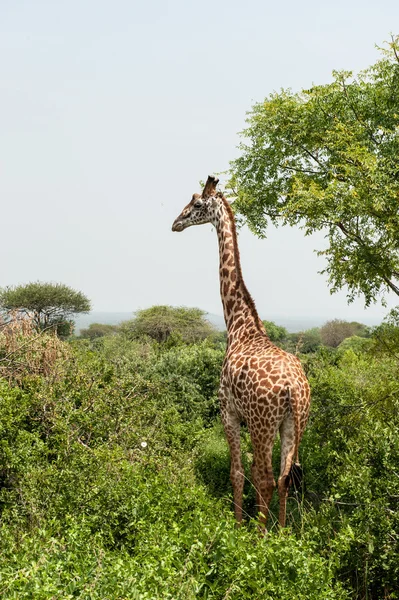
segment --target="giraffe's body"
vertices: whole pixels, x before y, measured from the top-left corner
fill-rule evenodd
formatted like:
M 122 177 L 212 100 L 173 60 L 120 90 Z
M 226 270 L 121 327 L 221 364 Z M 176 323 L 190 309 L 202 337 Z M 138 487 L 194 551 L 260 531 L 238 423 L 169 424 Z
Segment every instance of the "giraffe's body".
M 244 481 L 240 447 L 240 422 L 247 423 L 253 447 L 252 475 L 257 497 L 257 504 L 261 513 L 261 524 L 265 524 L 269 505 L 275 485 L 272 470 L 272 449 L 278 430 L 281 438 L 281 465 L 278 486 L 280 501 L 279 521 L 281 525 L 285 525 L 286 503 L 292 466 L 297 459 L 299 445 L 308 417 L 310 398 L 309 386 L 298 359 L 277 347 L 270 341 L 256 310 L 255 305 L 243 281 L 233 213 L 226 199 L 216 189 L 217 180 L 210 176 L 201 196 L 195 195 L 173 224 L 173 231 L 181 231 L 191 225 L 209 222 L 215 226 L 218 235 L 220 263 L 220 288 L 228 336 L 228 343 L 221 376 L 220 393 L 221 417 L 231 453 L 231 480 L 233 485 L 235 514 L 238 522 L 242 521 L 242 500 Z

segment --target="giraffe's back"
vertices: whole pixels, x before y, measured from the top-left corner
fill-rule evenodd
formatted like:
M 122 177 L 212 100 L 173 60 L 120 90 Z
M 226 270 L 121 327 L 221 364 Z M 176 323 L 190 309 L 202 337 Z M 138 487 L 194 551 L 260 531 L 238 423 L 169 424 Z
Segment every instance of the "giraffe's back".
M 266 338 L 262 337 L 247 344 L 241 344 L 239 352 L 233 349 L 227 352 L 222 372 L 221 385 L 226 391 L 225 397 L 228 409 L 236 412 L 242 420 L 250 425 L 254 420 L 267 426 L 278 427 L 292 409 L 291 395 L 293 390 L 298 394 L 300 419 L 303 429 L 308 416 L 310 399 L 309 386 L 299 359 L 275 346 Z

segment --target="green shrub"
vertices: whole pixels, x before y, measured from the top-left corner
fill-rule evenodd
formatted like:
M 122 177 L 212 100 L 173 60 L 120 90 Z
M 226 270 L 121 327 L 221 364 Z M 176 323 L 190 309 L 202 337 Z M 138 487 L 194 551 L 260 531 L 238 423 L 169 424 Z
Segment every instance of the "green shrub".
M 211 494 L 215 496 L 227 496 L 230 492 L 230 455 L 228 446 L 220 421 L 211 428 L 204 431 L 197 448 L 195 466 L 197 475 L 202 482 L 206 484 Z
M 80 330 L 80 337 L 84 339 L 88 339 L 92 340 L 106 336 L 115 335 L 118 331 L 119 328 L 118 325 L 105 324 L 101 323 L 92 323 L 86 328 Z
M 17 532 L 3 526 L 1 532 L 0 589 L 5 600 L 13 598 L 46 600 L 52 597 L 95 599 L 115 598 L 189 600 L 196 598 L 211 599 L 227 598 L 242 599 L 264 598 L 270 600 L 293 598 L 300 600 L 345 600 L 350 597 L 334 579 L 329 561 L 317 555 L 312 543 L 307 539 L 297 540 L 286 532 L 270 535 L 261 541 L 255 531 L 236 530 L 231 519 L 227 520 L 214 505 L 203 504 L 200 509 L 192 507 L 179 522 L 169 523 L 167 528 L 158 520 L 141 524 L 133 554 L 122 548 L 117 552 L 104 546 L 101 534 L 94 535 L 84 520 L 71 520 L 61 536 L 50 529 L 37 530 L 34 537 L 18 536 Z
M 254 512 L 254 490 L 249 478 L 252 453 L 248 431 L 242 430 L 242 457 L 247 478 L 244 491 L 245 524 L 236 531 L 232 511 L 229 452 L 218 414 L 217 391 L 223 351 L 209 342 L 171 347 L 147 341 L 137 342 L 117 335 L 93 340 L 75 340 L 68 344 L 69 361 L 62 363 L 62 375 L 26 375 L 17 387 L 0 380 L 0 594 L 2 598 L 136 598 L 140 599 L 233 598 L 364 599 L 395 598 L 399 576 L 398 521 L 399 405 L 398 366 L 393 356 L 350 348 L 321 349 L 302 358 L 312 386 L 312 412 L 300 449 L 305 481 L 303 499 L 292 495 L 288 502 L 288 529 L 280 532 L 275 524 L 279 497 L 274 493 L 270 533 L 263 540 L 258 537 Z M 275 478 L 279 468 L 279 441 L 272 452 Z
M 153 362 L 148 372 L 149 376 L 167 386 L 170 394 L 174 395 L 174 401 L 180 413 L 188 419 L 192 419 L 199 415 L 203 420 L 205 424 L 210 424 L 219 411 L 218 392 L 221 368 L 224 356 L 223 350 L 215 348 L 206 341 L 196 345 L 175 347 L 161 354 L 158 360 Z
M 307 486 L 306 502 L 320 509 L 316 516 L 311 506 L 304 514 L 305 526 L 317 524 L 321 547 L 327 548 L 333 538 L 333 551 L 341 579 L 354 590 L 354 597 L 362 598 L 367 594 L 369 598 L 394 597 L 399 579 L 399 526 L 397 501 L 399 497 L 399 480 L 396 469 L 399 459 L 399 388 L 396 375 L 397 366 L 392 358 L 373 358 L 365 353 L 357 354 L 351 349 L 341 354 L 337 365 L 325 365 L 323 369 L 313 369 L 311 379 L 313 398 L 312 415 L 301 446 Z

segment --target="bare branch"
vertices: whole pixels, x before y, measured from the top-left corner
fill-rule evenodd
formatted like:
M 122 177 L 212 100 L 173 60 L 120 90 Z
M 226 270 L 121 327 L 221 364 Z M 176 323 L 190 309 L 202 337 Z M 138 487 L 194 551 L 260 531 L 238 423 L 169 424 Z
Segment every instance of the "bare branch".
M 394 53 L 396 59 L 399 64 L 399 57 L 398 53 L 396 49 L 395 42 L 395 38 L 391 33 L 392 46 L 391 46 Z
M 328 172 L 328 171 L 323 163 L 310 151 L 304 146 L 300 144 L 300 148 L 314 160 L 321 168 L 326 175 Z

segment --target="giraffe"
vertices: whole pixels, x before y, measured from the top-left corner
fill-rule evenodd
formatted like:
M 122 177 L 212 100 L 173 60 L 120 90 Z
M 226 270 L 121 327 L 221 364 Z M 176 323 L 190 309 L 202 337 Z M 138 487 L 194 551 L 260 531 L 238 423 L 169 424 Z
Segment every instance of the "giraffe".
M 278 483 L 280 525 L 285 527 L 286 515 L 286 502 L 289 486 L 299 465 L 298 458 L 298 448 L 308 417 L 310 401 L 309 385 L 298 358 L 280 349 L 271 342 L 256 309 L 255 304 L 243 280 L 234 217 L 231 207 L 222 193 L 217 191 L 218 179 L 210 175 L 201 194 L 194 194 L 191 200 L 173 223 L 172 231 L 180 232 L 190 226 L 211 223 L 216 229 L 219 247 L 219 260 L 220 290 L 227 333 L 227 347 L 221 374 L 219 394 L 221 418 L 230 450 L 231 460 L 230 474 L 233 490 L 235 519 L 239 525 L 242 521 L 242 504 L 244 477 L 240 446 L 240 426 L 243 421 L 247 424 L 253 448 L 252 479 L 256 492 L 256 502 L 259 513 L 259 524 L 262 531 L 266 531 L 266 523 L 271 498 L 276 485 L 272 470 L 272 449 L 278 430 L 281 438 L 281 462 Z

